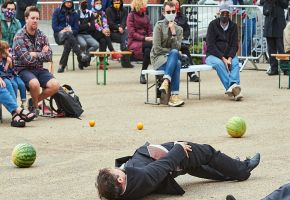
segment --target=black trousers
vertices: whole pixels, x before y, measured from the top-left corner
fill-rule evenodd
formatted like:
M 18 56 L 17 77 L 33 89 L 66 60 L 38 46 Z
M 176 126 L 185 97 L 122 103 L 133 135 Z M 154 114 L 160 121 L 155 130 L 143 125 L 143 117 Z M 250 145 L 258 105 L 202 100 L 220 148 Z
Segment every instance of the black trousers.
M 120 43 L 120 47 L 121 51 L 127 50 L 127 47 L 128 33 L 126 28 L 123 33 L 117 32 L 111 32 L 111 38 L 112 42 Z
M 110 51 L 114 51 L 114 50 L 110 36 L 107 36 L 102 33 L 103 32 L 97 31 L 92 34 L 92 35 L 94 38 L 95 39 L 100 43 L 99 51 L 106 51 L 107 48 L 107 46 Z
M 182 54 L 188 55 L 187 56 L 189 59 L 190 65 L 193 65 L 194 64 L 191 57 L 189 49 L 189 45 L 181 45 L 181 49 L 179 50 L 183 53 Z M 190 76 L 196 73 L 192 72 L 191 72 L 187 74 L 189 75 L 187 76 Z
M 63 34 L 59 32 L 60 33 L 54 33 L 54 37 L 57 44 L 60 45 L 64 45 L 64 49 L 60 60 L 59 64 L 64 67 L 67 66 L 68 59 L 71 49 L 73 49 L 74 53 L 77 55 L 78 59 L 79 63 L 80 62 L 81 56 L 81 51 L 76 38 L 75 37 L 72 32 L 67 32 Z
M 151 40 L 149 43 L 149 41 L 145 41 L 145 43 L 144 41 L 142 47 L 143 57 L 142 70 L 146 70 L 151 62 L 150 59 L 150 53 L 153 45 Z
M 272 57 L 271 54 L 273 54 L 280 53 L 280 54 L 284 53 L 283 37 L 278 38 L 272 37 L 267 37 L 266 40 L 267 40 L 267 44 L 268 52 L 270 57 L 270 61 L 271 71 L 278 71 L 278 62 L 275 57 Z
M 290 184 L 288 184 L 290 183 L 286 184 L 282 186 L 278 189 L 274 191 L 270 194 L 261 200 L 285 200 L 290 199 Z
M 192 146 L 192 152 L 189 152 L 189 158 L 185 158 L 181 163 L 180 167 L 184 170 L 184 172 L 197 177 L 208 179 L 224 181 L 233 180 L 238 180 L 240 181 L 248 179 L 251 173 L 248 170 L 247 163 L 232 158 L 220 152 L 215 150 L 212 146 L 208 145 L 204 145 L 192 143 L 188 143 Z

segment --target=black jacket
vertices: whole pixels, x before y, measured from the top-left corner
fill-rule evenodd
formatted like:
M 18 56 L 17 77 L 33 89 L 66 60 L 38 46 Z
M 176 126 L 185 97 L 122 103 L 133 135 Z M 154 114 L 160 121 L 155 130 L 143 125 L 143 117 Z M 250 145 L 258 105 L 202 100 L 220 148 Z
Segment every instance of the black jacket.
M 112 7 L 107 8 L 106 11 L 107 18 L 109 27 L 111 31 L 116 32 L 118 32 L 119 27 L 122 27 L 124 30 L 126 27 L 126 23 L 128 12 L 123 6 L 123 1 L 121 0 L 121 6 L 119 10 L 118 10 L 113 7 L 113 2 L 111 6 Z
M 24 20 L 24 14 L 26 7 L 31 6 L 35 6 L 37 5 L 37 1 L 39 0 L 16 0 L 16 5 L 17 3 L 16 10 L 16 18 L 22 20 Z
M 263 36 L 266 37 L 275 37 L 275 38 L 279 37 L 283 37 L 283 31 L 286 26 L 286 22 L 285 18 L 284 11 L 288 6 L 288 0 L 261 0 L 260 3 L 263 7 L 263 13 L 265 16 L 265 20 Z
M 127 157 L 116 159 L 116 167 L 120 167 L 123 163 L 127 162 L 125 169 L 127 177 L 127 184 L 126 189 L 124 193 L 120 199 L 129 200 L 135 200 L 143 197 L 151 193 L 159 193 L 166 194 L 181 195 L 185 193 L 185 192 L 177 183 L 174 179 L 175 175 L 170 173 L 175 171 L 185 157 L 185 154 L 182 146 L 171 143 L 161 144 L 170 151 L 165 157 L 155 161 L 151 158 L 148 152 L 147 147 L 150 144 L 148 143 L 137 149 L 132 157 Z
M 230 57 L 235 57 L 238 50 L 238 31 L 237 26 L 234 22 L 230 21 L 229 22 L 228 30 L 224 31 L 220 24 L 220 19 L 218 18 L 214 20 L 210 22 L 208 29 L 206 38 L 207 48 L 207 55 L 212 55 L 217 57 L 221 59 L 223 57 L 227 58 Z
M 95 32 L 96 28 L 95 27 L 95 18 L 92 12 L 88 10 L 86 10 L 84 14 L 83 12 L 81 16 L 81 10 L 78 10 L 79 20 L 79 30 L 78 34 L 90 34 L 94 32 Z M 90 27 L 89 25 L 88 23 L 90 23 Z

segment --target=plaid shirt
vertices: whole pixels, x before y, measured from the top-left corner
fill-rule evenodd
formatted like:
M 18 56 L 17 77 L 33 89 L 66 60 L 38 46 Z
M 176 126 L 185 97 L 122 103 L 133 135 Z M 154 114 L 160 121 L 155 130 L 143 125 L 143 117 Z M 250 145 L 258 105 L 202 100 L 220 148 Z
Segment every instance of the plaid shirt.
M 25 25 L 19 32 L 15 35 L 13 43 L 13 50 L 14 64 L 17 70 L 20 71 L 24 69 L 30 69 L 43 68 L 43 62 L 48 62 L 52 61 L 52 51 L 49 45 L 47 36 L 45 36 L 43 32 L 42 32 L 38 29 L 36 32 L 34 40 L 26 31 Z M 49 46 L 49 50 L 46 52 L 42 52 L 42 50 L 45 45 Z M 35 58 L 30 55 L 30 52 L 37 52 L 37 57 Z

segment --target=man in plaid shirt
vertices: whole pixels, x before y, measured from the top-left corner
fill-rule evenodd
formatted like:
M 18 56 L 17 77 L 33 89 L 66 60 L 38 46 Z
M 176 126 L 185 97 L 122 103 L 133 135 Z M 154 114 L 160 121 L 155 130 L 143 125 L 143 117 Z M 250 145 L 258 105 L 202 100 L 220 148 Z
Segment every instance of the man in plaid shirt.
M 46 36 L 38 29 L 39 17 L 39 11 L 37 7 L 31 6 L 26 9 L 25 13 L 26 25 L 15 35 L 13 45 L 14 60 L 14 64 L 21 78 L 24 82 L 27 88 L 29 88 L 32 99 L 29 102 L 30 111 L 33 111 L 37 113 L 38 102 L 39 102 L 48 97 L 51 96 L 57 92 L 59 88 L 59 83 L 47 69 L 43 68 L 43 62 L 52 62 L 52 51 L 49 45 L 47 36 Z M 40 87 L 42 87 L 42 92 L 40 92 Z

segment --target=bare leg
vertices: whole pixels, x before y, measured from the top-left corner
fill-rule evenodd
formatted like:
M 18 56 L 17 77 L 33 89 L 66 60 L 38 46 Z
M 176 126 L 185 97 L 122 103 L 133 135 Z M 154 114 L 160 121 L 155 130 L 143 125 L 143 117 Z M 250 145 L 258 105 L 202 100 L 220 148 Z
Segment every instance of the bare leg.
M 34 109 L 35 108 L 37 108 L 39 100 L 40 90 L 40 86 L 39 82 L 35 77 L 33 80 L 32 78 L 29 82 L 29 88 L 30 92 L 33 102 Z
M 44 88 L 42 92 L 38 97 L 38 102 L 42 101 L 44 99 L 53 95 L 58 91 L 60 86 L 58 81 L 57 80 L 53 78 L 54 79 L 52 79 L 48 81 L 45 90 Z

